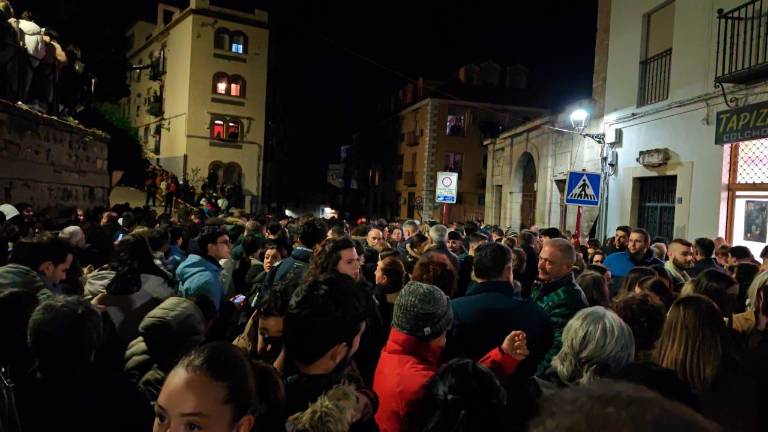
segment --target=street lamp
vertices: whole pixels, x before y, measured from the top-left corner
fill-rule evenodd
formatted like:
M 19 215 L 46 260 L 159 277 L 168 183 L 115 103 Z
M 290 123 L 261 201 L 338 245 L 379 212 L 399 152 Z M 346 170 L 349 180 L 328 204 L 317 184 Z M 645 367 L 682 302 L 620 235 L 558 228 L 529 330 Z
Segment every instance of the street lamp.
M 571 113 L 570 118 L 571 123 L 573 128 L 575 132 L 584 137 L 590 138 L 597 143 L 601 145 L 605 144 L 605 134 L 587 134 L 582 132 L 586 129 L 586 127 L 590 116 L 589 112 L 583 109 L 577 109 Z

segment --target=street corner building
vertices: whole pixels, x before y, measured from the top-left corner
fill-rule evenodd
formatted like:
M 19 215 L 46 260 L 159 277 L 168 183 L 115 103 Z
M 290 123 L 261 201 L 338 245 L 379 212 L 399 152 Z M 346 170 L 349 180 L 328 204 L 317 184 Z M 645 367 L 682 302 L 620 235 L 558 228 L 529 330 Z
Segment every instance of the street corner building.
M 616 226 L 626 224 L 646 228 L 652 235 L 668 239 L 724 236 L 731 244 L 748 246 L 757 257 L 768 239 L 768 65 L 766 2 L 758 0 L 741 2 L 721 0 L 653 0 L 623 1 L 599 0 L 591 118 L 585 131 L 602 136 L 604 145 L 582 136 L 573 138 L 550 128 L 566 124 L 562 116 L 535 120 L 502 134 L 499 139 L 486 141 L 490 159 L 485 214 L 489 222 L 513 225 L 520 223 L 573 228 L 575 210 L 564 205 L 561 171 L 601 171 L 605 179 L 599 215 L 592 209 L 585 213 L 580 232 L 588 232 L 593 222 L 600 218 L 608 236 Z
M 207 0 L 192 0 L 189 7 L 183 10 L 159 3 L 156 22 L 138 21 L 127 33 L 129 48 L 127 55 L 133 67 L 129 77 L 130 95 L 121 102 L 122 111 L 137 129 L 146 149 L 154 162 L 181 178 L 187 178 L 197 187 L 212 169 L 216 172 L 222 184 L 241 184 L 246 195 L 245 209 L 253 209 L 261 200 L 269 30 L 267 13 L 259 10 L 250 13 L 218 7 Z

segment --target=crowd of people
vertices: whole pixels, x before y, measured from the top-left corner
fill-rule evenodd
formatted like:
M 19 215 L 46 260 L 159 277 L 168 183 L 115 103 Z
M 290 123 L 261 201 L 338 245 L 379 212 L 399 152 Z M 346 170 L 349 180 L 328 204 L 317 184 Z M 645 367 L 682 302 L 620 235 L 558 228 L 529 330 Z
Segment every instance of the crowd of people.
M 28 205 L 1 204 L 0 215 L 0 431 L 80 430 L 155 431 L 198 430 L 225 431 L 467 431 L 506 430 L 739 431 L 766 430 L 768 423 L 759 410 L 768 373 L 768 338 L 763 338 L 768 320 L 768 272 L 746 247 L 726 245 L 723 239 L 652 239 L 643 228 L 618 227 L 613 238 L 584 244 L 557 229 L 532 226 L 515 233 L 471 222 L 444 225 L 435 222 L 301 218 L 261 216 L 197 209 L 157 214 L 153 208 L 124 205 L 39 215 Z
M 243 208 L 245 204 L 245 199 L 242 187 L 239 183 L 225 184 L 219 181 L 219 175 L 215 169 L 211 169 L 205 182 L 203 182 L 199 190 L 184 177 L 180 182 L 176 174 L 154 165 L 149 165 L 145 173 L 144 190 L 146 194 L 145 205 L 155 207 L 159 201 L 163 207 L 163 213 L 172 214 L 176 203 L 180 202 L 189 207 L 200 207 L 206 217 L 211 217 L 226 214 L 232 209 Z

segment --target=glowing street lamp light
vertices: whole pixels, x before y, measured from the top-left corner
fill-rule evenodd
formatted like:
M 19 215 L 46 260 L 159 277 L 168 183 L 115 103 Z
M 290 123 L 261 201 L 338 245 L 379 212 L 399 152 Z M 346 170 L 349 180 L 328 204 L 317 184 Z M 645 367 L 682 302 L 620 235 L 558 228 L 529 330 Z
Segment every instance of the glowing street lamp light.
M 571 113 L 570 118 L 571 123 L 573 128 L 577 133 L 581 133 L 586 127 L 587 122 L 589 117 L 589 113 L 583 109 L 577 109 Z

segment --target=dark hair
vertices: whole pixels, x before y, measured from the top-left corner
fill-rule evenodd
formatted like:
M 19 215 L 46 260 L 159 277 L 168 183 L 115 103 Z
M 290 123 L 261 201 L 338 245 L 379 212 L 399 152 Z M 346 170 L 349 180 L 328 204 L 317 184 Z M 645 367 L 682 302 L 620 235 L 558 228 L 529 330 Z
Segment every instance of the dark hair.
M 243 237 L 242 243 L 243 259 L 247 259 L 257 253 L 261 249 L 264 242 L 262 238 L 250 235 L 248 235 Z
M 455 240 L 462 241 L 463 239 L 461 233 L 455 230 L 448 232 L 448 237 L 447 235 L 448 240 Z
M 666 310 L 663 304 L 654 295 L 647 293 L 634 293 L 616 300 L 611 304 L 611 308 L 631 329 L 634 337 L 636 352 L 642 351 L 646 352 L 652 350 L 660 336 L 662 331 L 666 316 Z
M 366 291 L 356 284 L 352 278 L 346 275 L 335 275 L 325 275 L 315 278 L 300 286 L 294 294 L 284 319 L 284 330 L 283 339 L 287 358 L 305 365 L 311 364 L 321 358 L 332 348 L 344 342 L 351 348 L 353 340 L 360 330 L 360 326 L 366 319 L 367 296 Z
M 264 317 L 282 317 L 286 314 L 294 289 L 291 289 L 289 285 L 283 283 L 286 279 L 281 279 L 272 286 L 269 290 L 265 290 L 265 293 L 259 297 L 255 305 L 254 309 L 259 312 L 259 316 Z
M 450 297 L 455 293 L 457 287 L 458 277 L 457 272 L 453 265 L 446 255 L 442 253 L 430 252 L 421 256 L 416 263 L 412 272 L 412 280 L 436 286 Z
M 475 252 L 474 263 L 474 273 L 478 279 L 489 280 L 493 280 L 502 277 L 505 268 L 512 260 L 511 251 L 508 247 L 502 244 L 498 244 L 493 242 L 489 242 L 478 246 Z
M 730 256 L 738 260 L 747 259 L 752 259 L 753 255 L 749 249 L 745 246 L 732 246 L 729 251 Z
M 685 239 L 679 238 L 675 238 L 669 243 L 670 247 L 673 244 L 679 244 L 683 246 L 688 248 L 693 247 L 692 243 Z
M 342 224 L 334 224 L 330 229 L 332 235 L 338 237 L 342 237 L 346 235 L 346 229 L 344 225 Z
M 471 244 L 476 244 L 484 241 L 488 241 L 488 237 L 486 235 L 479 232 L 474 232 L 468 235 L 470 245 Z
M 299 240 L 303 246 L 311 249 L 326 238 L 328 229 L 324 219 L 314 218 L 305 222 L 300 226 L 299 235 Z
M 760 267 L 756 264 L 749 262 L 741 262 L 733 266 L 733 276 L 739 286 L 738 299 L 735 306 L 734 313 L 740 313 L 745 311 L 746 305 L 747 292 L 754 279 L 760 272 Z
M 584 293 L 587 299 L 589 306 L 602 306 L 607 307 L 609 302 L 608 293 L 608 288 L 607 283 L 603 275 L 594 272 L 584 271 L 577 279 L 577 283 Z
M 476 233 L 479 229 L 479 228 L 478 224 L 472 221 L 469 221 L 464 225 L 464 229 L 465 235 L 469 236 L 470 235 Z
M 651 240 L 651 243 L 662 243 L 666 245 L 667 246 L 670 244 L 665 237 L 659 236 L 655 237 Z
M 498 236 L 496 237 L 504 238 L 505 234 L 503 229 L 497 227 L 497 228 L 492 229 L 492 234 Z
M 633 229 L 629 226 L 625 225 L 621 225 L 616 228 L 615 231 L 620 231 L 624 232 L 628 237 Z
M 183 231 L 182 227 L 172 226 L 169 231 L 170 233 L 171 245 L 175 245 L 178 241 L 180 239 L 183 237 Z
M 729 299 L 728 289 L 734 285 L 737 285 L 737 281 L 730 275 L 718 269 L 707 269 L 700 273 L 692 282 L 692 289 L 693 293 L 700 294 L 712 300 L 723 316 L 729 316 L 733 311 L 735 305 L 732 304 L 734 299 Z
M 676 298 L 676 297 L 667 284 L 658 276 L 646 276 L 637 281 L 637 287 L 639 287 L 641 291 L 652 293 L 664 303 L 665 309 L 669 309 Z
M 38 360 L 41 370 L 49 372 L 71 373 L 84 372 L 88 367 L 95 351 L 101 340 L 102 334 L 102 321 L 100 315 L 84 298 L 73 296 L 54 296 L 39 305 L 32 314 L 29 321 L 28 336 L 30 349 Z
M 558 228 L 554 227 L 550 227 L 544 229 L 540 231 L 540 236 L 544 237 L 553 238 L 562 238 L 564 237 L 562 233 Z
M 640 279 L 650 276 L 656 276 L 656 272 L 652 269 L 648 267 L 639 266 L 631 269 L 624 277 L 620 291 L 620 292 L 625 294 L 634 292 L 636 286 Z
M 631 230 L 630 235 L 633 234 L 639 234 L 643 235 L 645 242 L 646 243 L 650 245 L 650 241 L 651 239 L 650 235 L 647 230 L 646 230 L 642 228 L 636 228 Z
M 388 256 L 381 259 L 381 266 L 383 275 L 387 277 L 387 283 L 383 290 L 383 294 L 392 294 L 400 291 L 403 287 L 405 283 L 405 268 L 399 256 Z
M 30 240 L 22 240 L 16 243 L 8 263 L 23 265 L 37 272 L 42 263 L 51 262 L 55 265 L 59 265 L 65 262 L 68 256 L 72 254 L 72 249 L 63 241 L 49 233 L 44 233 Z
M 355 249 L 355 243 L 348 237 L 342 237 L 340 238 L 328 238 L 322 242 L 320 248 L 315 255 L 311 258 L 307 275 L 308 279 L 328 273 L 335 273 L 338 265 L 341 259 L 341 251 L 349 249 Z
M 116 274 L 105 288 L 107 292 L 111 294 L 124 295 L 133 294 L 141 288 L 140 274 L 148 274 L 164 278 L 168 283 L 172 279 L 171 275 L 159 268 L 155 263 L 146 239 L 136 234 L 130 234 L 115 245 L 115 252 L 109 268 Z
M 768 257 L 768 245 L 767 245 L 761 250 L 760 254 L 760 258 L 762 259 L 766 259 L 764 258 Z
M 206 256 L 208 253 L 208 246 L 217 242 L 220 238 L 224 236 L 228 236 L 228 232 L 220 226 L 212 225 L 203 227 L 200 234 L 197 238 L 197 245 L 202 256 Z
M 716 256 L 722 256 L 727 257 L 730 253 L 731 248 L 730 246 L 726 244 L 722 244 L 716 248 L 715 253 Z
M 170 243 L 170 234 L 166 228 L 159 228 L 151 229 L 148 236 L 148 242 L 150 247 L 153 252 L 160 251 L 162 247 Z
M 605 276 L 609 270 L 608 268 L 603 265 L 599 264 L 590 264 L 585 267 L 585 271 L 589 271 L 600 274 L 600 275 Z
M 423 234 L 419 232 L 415 234 L 410 237 L 410 243 L 412 248 L 419 248 L 423 246 L 428 240 L 428 238 Z
M 438 372 L 423 386 L 423 398 L 416 403 L 409 419 L 416 426 L 415 430 L 426 432 L 439 432 L 446 431 L 465 432 L 497 429 L 499 425 L 508 424 L 506 411 L 507 405 L 506 392 L 492 372 L 473 360 L 467 359 L 455 359 L 442 366 Z
M 527 262 L 527 256 L 524 250 L 518 247 L 510 249 L 513 255 L 513 261 L 514 265 L 513 270 L 513 274 L 518 276 L 524 274 Z
M 535 242 L 536 238 L 536 234 L 528 230 L 522 230 L 518 236 L 518 239 L 521 246 L 533 246 Z
M 267 225 L 267 232 L 272 235 L 275 236 L 283 230 L 282 225 L 278 222 L 272 222 Z
M 252 366 L 242 351 L 230 343 L 221 341 L 207 344 L 196 348 L 182 358 L 174 369 L 184 370 L 190 373 L 205 375 L 212 380 L 223 385 L 226 389 L 225 404 L 231 406 L 233 411 L 233 421 L 237 422 L 245 416 L 251 414 L 257 414 L 256 385 Z
M 590 247 L 594 249 L 601 249 L 601 244 L 599 240 L 592 238 L 587 241 L 587 245 L 588 249 Z
M 694 240 L 694 247 L 698 252 L 698 254 L 707 257 L 712 257 L 715 249 L 715 245 L 714 241 L 708 238 L 702 238 L 698 238 Z

